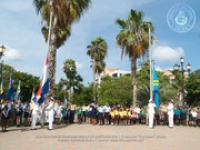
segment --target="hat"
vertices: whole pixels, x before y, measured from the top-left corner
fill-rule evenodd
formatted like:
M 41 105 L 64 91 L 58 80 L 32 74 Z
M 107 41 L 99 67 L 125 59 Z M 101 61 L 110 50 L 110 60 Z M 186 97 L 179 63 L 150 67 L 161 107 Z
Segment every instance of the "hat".
M 52 97 L 50 97 L 50 100 L 54 101 L 55 99 Z
M 152 99 L 149 99 L 149 102 L 152 102 Z

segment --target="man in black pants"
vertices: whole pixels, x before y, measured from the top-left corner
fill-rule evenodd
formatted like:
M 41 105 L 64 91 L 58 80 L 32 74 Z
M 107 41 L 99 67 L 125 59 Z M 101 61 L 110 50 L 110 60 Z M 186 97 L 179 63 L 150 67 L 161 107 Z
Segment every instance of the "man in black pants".
M 76 109 L 76 106 L 72 101 L 70 105 L 70 110 L 69 123 L 74 123 L 74 117 Z

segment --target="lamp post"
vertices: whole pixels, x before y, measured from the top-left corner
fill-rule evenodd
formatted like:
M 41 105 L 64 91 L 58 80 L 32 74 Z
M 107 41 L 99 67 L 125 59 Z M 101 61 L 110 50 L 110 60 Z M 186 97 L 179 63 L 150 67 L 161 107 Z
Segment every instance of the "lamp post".
M 187 71 L 190 77 L 191 65 L 189 62 L 186 67 L 187 69 L 188 70 L 184 70 L 184 59 L 181 55 L 180 62 L 181 66 L 177 64 L 174 65 L 174 70 L 176 71 L 180 71 L 181 73 L 182 78 L 181 81 L 182 79 L 181 85 L 182 83 L 181 88 L 181 96 L 180 103 L 183 107 L 184 105 L 184 101 L 185 103 L 184 98 L 185 97 L 184 92 L 185 91 L 184 88 L 185 88 L 184 85 L 184 72 L 186 72 Z
M 4 54 L 4 53 L 6 49 L 3 44 L 1 47 L 0 45 L 0 60 Z

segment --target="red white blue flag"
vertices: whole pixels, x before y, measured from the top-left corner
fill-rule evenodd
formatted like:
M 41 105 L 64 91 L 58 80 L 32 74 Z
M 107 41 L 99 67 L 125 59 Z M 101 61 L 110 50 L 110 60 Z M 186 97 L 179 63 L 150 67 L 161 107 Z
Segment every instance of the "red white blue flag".
M 41 82 L 40 81 L 40 86 L 37 92 L 36 93 L 34 99 L 33 97 L 33 101 L 37 101 L 40 105 L 41 104 L 43 103 L 45 99 L 45 95 L 48 93 L 49 89 L 49 56 L 47 53 L 47 56 L 45 60 L 43 71 Z

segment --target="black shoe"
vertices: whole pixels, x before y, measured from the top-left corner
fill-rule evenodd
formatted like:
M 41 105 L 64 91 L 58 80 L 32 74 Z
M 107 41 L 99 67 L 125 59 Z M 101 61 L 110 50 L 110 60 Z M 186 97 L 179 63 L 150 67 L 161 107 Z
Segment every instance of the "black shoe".
M 29 129 L 32 130 L 38 130 L 35 128 L 33 129 Z
M 48 130 L 54 130 L 49 128 L 48 128 Z

